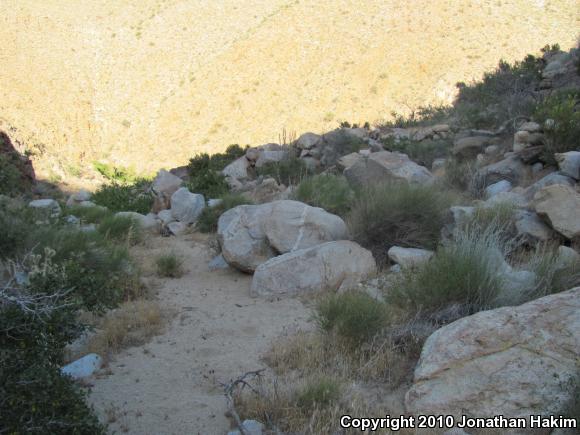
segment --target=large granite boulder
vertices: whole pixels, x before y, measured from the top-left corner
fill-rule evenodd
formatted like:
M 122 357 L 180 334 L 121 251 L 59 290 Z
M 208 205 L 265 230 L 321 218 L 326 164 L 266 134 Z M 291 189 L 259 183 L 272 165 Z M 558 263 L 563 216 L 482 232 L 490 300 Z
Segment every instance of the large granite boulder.
M 344 175 L 352 185 L 363 185 L 374 184 L 389 181 L 405 181 L 410 183 L 423 184 L 430 184 L 434 182 L 434 177 L 428 169 L 415 163 L 405 154 L 395 152 L 383 151 L 364 156 L 360 154 L 357 160 L 344 170 Z
M 565 153 L 555 154 L 556 159 L 561 172 L 565 175 L 573 178 L 576 180 L 580 180 L 580 151 L 570 151 Z
M 424 346 L 414 374 L 414 383 L 406 395 L 406 405 L 408 412 L 422 414 L 447 414 L 483 417 L 501 414 L 506 417 L 523 417 L 531 415 L 559 415 L 564 413 L 574 400 L 574 383 L 577 379 L 580 350 L 580 287 L 568 291 L 544 297 L 517 307 L 506 307 L 479 313 L 456 321 L 438 330 L 429 337 Z
M 346 239 L 348 233 L 346 225 L 340 217 L 329 213 L 320 208 L 312 207 L 297 201 L 282 200 L 259 205 L 242 205 L 229 210 L 222 215 L 218 222 L 218 236 L 224 257 L 229 264 L 245 272 L 253 272 L 260 264 L 277 255 L 318 245 L 325 242 Z
M 531 200 L 538 191 L 545 187 L 559 184 L 572 187 L 575 184 L 573 179 L 561 173 L 557 172 L 553 172 L 540 179 L 525 189 L 524 195 L 527 199 Z
M 545 218 L 556 231 L 569 239 L 573 239 L 580 236 L 580 195 L 576 190 L 571 187 L 563 185 L 552 185 L 544 188 L 537 192 L 534 197 L 534 204 L 536 212 L 542 217 Z
M 163 195 L 167 197 L 171 197 L 181 186 L 183 184 L 183 180 L 177 176 L 163 169 L 160 169 L 152 183 L 151 187 L 154 193 L 158 195 Z
M 498 162 L 482 167 L 477 171 L 476 175 L 487 187 L 502 180 L 506 180 L 510 182 L 514 185 L 518 184 L 520 180 L 524 179 L 528 174 L 530 170 L 518 157 L 512 156 Z
M 347 290 L 376 273 L 376 264 L 371 252 L 350 241 L 344 240 L 324 243 L 314 247 L 290 252 L 271 259 L 257 267 L 252 281 L 251 292 L 252 296 L 293 295 L 318 292 L 326 290 L 339 291 Z
M 198 217 L 206 206 L 204 196 L 200 194 L 191 193 L 187 188 L 183 187 L 175 192 L 171 197 L 171 212 L 175 220 L 187 224 L 191 224 L 197 221 Z

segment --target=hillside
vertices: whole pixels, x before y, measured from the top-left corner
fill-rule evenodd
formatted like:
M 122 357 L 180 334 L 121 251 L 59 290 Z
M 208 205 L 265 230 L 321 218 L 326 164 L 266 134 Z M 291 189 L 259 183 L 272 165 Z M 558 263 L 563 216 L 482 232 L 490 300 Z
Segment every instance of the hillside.
M 140 171 L 181 164 L 198 151 L 222 151 L 229 143 L 254 144 L 276 141 L 281 132 L 325 131 L 340 121 L 374 121 L 419 105 L 451 102 L 457 82 L 477 78 L 501 59 L 516 60 L 548 43 L 559 43 L 564 50 L 574 45 L 580 22 L 579 0 L 537 1 L 455 1 L 445 0 L 409 2 L 401 0 L 355 2 L 351 0 L 288 1 L 284 0 L 222 0 L 218 2 L 171 0 L 79 0 L 71 3 L 58 0 L 3 0 L 0 27 L 0 128 L 10 131 L 12 137 L 39 153 L 36 159 L 52 162 L 40 171 L 62 177 L 86 167 L 95 159 L 109 159 L 119 166 L 133 165 Z

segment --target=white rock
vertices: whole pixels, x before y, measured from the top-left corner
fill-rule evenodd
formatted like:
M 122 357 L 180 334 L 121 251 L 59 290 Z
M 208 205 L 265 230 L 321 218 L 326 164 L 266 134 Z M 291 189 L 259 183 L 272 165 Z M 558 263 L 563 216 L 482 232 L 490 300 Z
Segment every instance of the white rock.
M 88 191 L 84 189 L 82 189 L 77 192 L 71 195 L 67 201 L 66 205 L 70 207 L 76 205 L 77 203 L 90 200 L 92 196 L 91 192 Z
M 44 211 L 52 217 L 56 217 L 60 216 L 61 212 L 60 206 L 56 200 L 52 199 L 40 199 L 34 200 L 27 205 L 32 208 Z
M 485 192 L 486 198 L 490 198 L 498 194 L 503 192 L 507 192 L 511 190 L 513 186 L 512 185 L 509 181 L 506 180 L 502 180 L 490 185 L 485 189 Z
M 322 137 L 319 135 L 309 132 L 303 134 L 297 139 L 296 144 L 299 148 L 304 149 L 310 149 L 321 143 Z
M 183 183 L 182 179 L 164 169 L 158 170 L 158 172 L 154 180 L 153 180 L 151 188 L 157 194 L 162 194 L 166 196 L 166 197 L 170 197 L 176 190 L 180 188 Z
M 350 183 L 356 185 L 362 185 L 373 184 L 388 181 L 406 181 L 410 183 L 423 184 L 433 184 L 434 178 L 430 171 L 426 168 L 417 164 L 408 158 L 407 154 L 385 151 L 373 153 L 367 158 L 360 156 L 356 162 L 344 170 L 344 174 Z
M 220 216 L 218 223 L 218 236 L 224 257 L 229 264 L 243 271 L 252 272 L 262 263 L 279 254 L 310 247 L 329 241 L 347 238 L 347 227 L 342 219 L 319 208 L 312 207 L 296 201 L 283 200 L 259 205 L 242 205 L 229 210 Z
M 241 423 L 247 435 L 263 435 L 263 428 L 264 428 L 263 424 L 255 420 L 245 420 Z M 241 435 L 241 431 L 238 429 L 233 431 L 228 432 L 228 435 Z
M 75 380 L 86 378 L 91 376 L 95 371 L 99 370 L 102 366 L 102 358 L 98 355 L 94 353 L 91 353 L 61 368 L 61 372 L 65 375 L 71 376 Z
M 555 156 L 561 173 L 565 175 L 573 178 L 576 180 L 580 180 L 580 151 L 568 151 L 570 152 L 555 154 Z
M 172 234 L 176 236 L 182 235 L 186 233 L 187 233 L 189 227 L 188 227 L 187 223 L 174 221 L 167 224 L 166 226 L 171 233 Z
M 172 214 L 171 210 L 161 210 L 157 215 L 157 216 L 162 222 L 162 223 L 166 225 L 171 222 L 175 221 L 175 219 Z
M 232 177 L 230 178 L 241 180 L 239 179 L 244 179 L 249 177 L 248 170 L 250 166 L 250 163 L 246 157 L 242 156 L 237 159 L 233 162 L 228 165 L 222 170 L 222 174 L 227 177 Z
M 558 232 L 569 239 L 572 239 L 580 236 L 580 195 L 574 188 L 563 185 L 550 185 L 542 189 L 535 194 L 533 203 L 538 214 L 548 220 L 551 226 Z
M 537 214 L 533 212 L 525 210 L 517 210 L 514 217 L 517 234 L 529 243 L 534 244 L 540 242 L 547 242 L 556 238 L 555 232 L 539 218 Z
M 428 261 L 434 254 L 432 251 L 422 249 L 414 248 L 408 248 L 393 246 L 388 251 L 388 255 L 391 260 L 392 261 L 397 264 L 404 268 L 415 267 Z
M 223 201 L 223 199 L 219 198 L 215 199 L 209 199 L 208 202 L 208 207 L 213 208 L 220 205 Z
M 572 265 L 576 264 L 580 265 L 580 253 L 569 247 L 563 246 L 559 246 L 558 251 L 558 257 L 560 262 L 564 265 Z
M 213 270 L 228 269 L 229 265 L 225 260 L 222 254 L 220 254 L 212 259 L 208 265 L 209 270 Z
M 573 391 L 565 387 L 577 377 L 580 342 L 580 287 L 568 291 L 544 297 L 517 307 L 507 307 L 481 312 L 454 322 L 438 330 L 429 337 L 424 346 L 415 370 L 413 387 L 406 393 L 406 406 L 409 413 L 467 415 L 482 417 L 502 414 L 506 417 L 528 416 L 532 414 L 549 415 L 561 415 L 574 402 Z
M 532 133 L 536 133 L 541 131 L 541 127 L 538 123 L 529 121 L 531 122 L 526 122 L 520 126 L 518 130 L 522 131 L 526 131 Z
M 486 200 L 483 204 L 483 208 L 488 208 L 493 207 L 499 204 L 505 203 L 510 204 L 517 208 L 523 208 L 528 207 L 529 203 L 524 196 L 518 193 L 514 192 L 508 192 L 504 191 L 498 193 Z
M 205 200 L 203 196 L 204 195 L 191 193 L 187 188 L 183 187 L 175 192 L 171 197 L 171 211 L 174 218 L 178 221 L 187 224 L 195 223 L 205 207 Z
M 153 233 L 158 233 L 160 228 L 159 221 L 155 217 L 155 215 L 143 215 L 139 213 L 128 211 L 115 213 L 115 216 L 124 217 L 128 217 L 136 221 L 143 230 Z
M 326 290 L 339 291 L 347 290 L 376 273 L 376 266 L 374 258 L 370 252 L 351 241 L 338 241 L 325 243 L 306 249 L 290 252 L 269 260 L 257 267 L 252 281 L 251 296 L 292 295 L 312 293 Z
M 269 163 L 274 163 L 282 161 L 288 157 L 288 150 L 264 150 L 259 153 L 259 156 L 256 162 L 255 166 L 259 168 Z

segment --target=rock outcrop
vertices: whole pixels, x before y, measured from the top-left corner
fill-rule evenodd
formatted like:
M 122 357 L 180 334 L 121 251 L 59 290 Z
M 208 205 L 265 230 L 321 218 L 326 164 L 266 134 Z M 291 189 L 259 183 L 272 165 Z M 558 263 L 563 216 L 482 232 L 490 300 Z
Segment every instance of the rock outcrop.
M 565 292 L 544 297 L 517 307 L 507 307 L 483 312 L 461 319 L 438 330 L 429 337 L 424 346 L 414 374 L 414 383 L 406 396 L 406 408 L 411 413 L 467 415 L 482 417 L 502 414 L 507 417 L 527 416 L 531 414 L 552 415 L 562 414 L 573 401 L 573 383 L 577 379 L 580 342 L 580 287 Z
M 283 200 L 259 205 L 242 205 L 227 211 L 218 220 L 218 236 L 224 257 L 228 263 L 234 267 L 246 272 L 252 272 L 261 264 L 269 259 L 281 254 L 318 245 L 325 242 L 343 239 L 347 238 L 347 227 L 343 220 L 337 216 L 329 213 L 320 208 L 312 207 L 298 201 Z
M 253 296 L 291 295 L 311 293 L 327 290 L 338 291 L 347 290 L 376 273 L 376 264 L 371 252 L 350 241 L 344 241 L 327 242 L 311 248 L 293 251 L 269 260 L 257 267 L 252 281 L 251 292 Z

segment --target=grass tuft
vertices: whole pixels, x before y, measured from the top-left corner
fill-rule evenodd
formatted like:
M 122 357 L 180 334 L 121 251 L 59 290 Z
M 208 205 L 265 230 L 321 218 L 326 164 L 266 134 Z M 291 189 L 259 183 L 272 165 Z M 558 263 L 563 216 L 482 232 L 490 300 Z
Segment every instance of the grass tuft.
M 354 197 L 354 193 L 347 181 L 344 177 L 328 174 L 322 174 L 304 179 L 298 186 L 294 195 L 297 200 L 313 206 L 322 208 L 328 212 L 342 216 L 346 215 L 350 209 Z
M 159 277 L 174 278 L 180 278 L 183 274 L 183 261 L 174 253 L 167 253 L 158 256 L 155 261 L 157 269 L 157 273 Z

